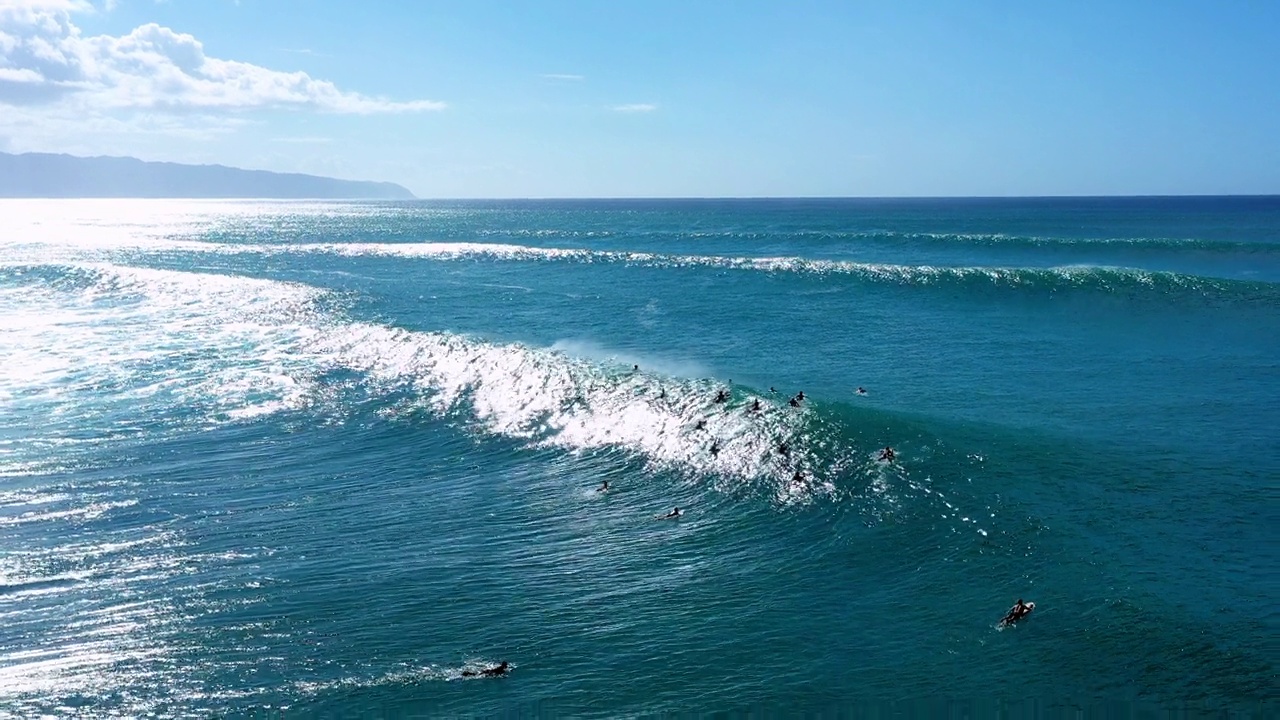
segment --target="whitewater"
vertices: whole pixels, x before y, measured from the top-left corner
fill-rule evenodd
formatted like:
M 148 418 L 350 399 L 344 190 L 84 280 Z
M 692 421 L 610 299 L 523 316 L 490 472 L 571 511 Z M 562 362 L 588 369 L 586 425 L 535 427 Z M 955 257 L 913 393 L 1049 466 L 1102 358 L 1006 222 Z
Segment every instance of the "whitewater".
M 953 200 L 530 201 L 477 202 L 0 201 L 0 715 L 209 717 L 554 714 L 607 717 L 717 711 L 831 713 L 848 707 L 975 708 L 1188 710 L 1262 716 L 1275 712 L 1280 445 L 1280 198 L 957 199 Z M 996 624 L 1018 597 L 1036 602 L 1036 613 L 1008 629 Z M 505 660 L 514 668 L 501 680 L 463 675 Z M 679 521 L 653 521 L 678 505 Z

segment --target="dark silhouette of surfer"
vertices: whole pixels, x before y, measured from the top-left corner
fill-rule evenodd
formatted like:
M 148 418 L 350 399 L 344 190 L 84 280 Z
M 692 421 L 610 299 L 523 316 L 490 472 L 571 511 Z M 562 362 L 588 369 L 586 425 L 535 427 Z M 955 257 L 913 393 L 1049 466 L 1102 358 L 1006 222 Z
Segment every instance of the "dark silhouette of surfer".
M 678 518 L 682 514 L 679 508 L 675 507 L 671 512 L 665 515 L 655 516 L 658 519 L 673 519 Z
M 503 660 L 499 665 L 480 670 L 481 671 L 464 670 L 461 676 L 468 677 L 500 677 L 506 675 L 509 671 L 509 662 Z
M 713 402 L 718 403 L 723 403 L 727 401 L 730 396 L 728 391 L 723 389 L 718 391 Z
M 1018 598 L 1015 604 L 1002 619 L 1000 622 L 1001 627 L 1009 626 L 1024 618 L 1031 613 L 1035 606 L 1035 602 L 1024 603 L 1022 599 Z
M 879 457 L 879 461 L 894 462 L 896 456 L 894 450 L 890 447 L 886 446 L 881 452 Z
M 607 492 L 609 489 L 609 484 L 607 480 L 603 480 L 602 484 L 597 490 L 597 492 Z

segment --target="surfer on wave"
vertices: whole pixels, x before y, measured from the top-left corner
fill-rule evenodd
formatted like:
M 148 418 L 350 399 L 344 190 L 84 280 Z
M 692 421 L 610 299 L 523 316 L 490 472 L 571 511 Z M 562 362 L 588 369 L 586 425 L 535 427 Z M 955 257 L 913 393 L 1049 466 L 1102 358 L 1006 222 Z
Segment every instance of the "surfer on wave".
M 878 460 L 891 463 L 894 462 L 896 456 L 894 450 L 890 447 L 886 446 L 881 452 Z
M 671 512 L 665 515 L 661 515 L 655 516 L 655 519 L 674 519 L 680 517 L 682 514 L 679 508 L 675 507 Z

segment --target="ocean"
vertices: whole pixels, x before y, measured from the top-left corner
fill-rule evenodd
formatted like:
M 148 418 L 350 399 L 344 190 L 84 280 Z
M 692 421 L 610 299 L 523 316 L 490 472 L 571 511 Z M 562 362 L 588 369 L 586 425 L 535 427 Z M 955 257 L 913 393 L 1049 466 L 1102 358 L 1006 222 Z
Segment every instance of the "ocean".
M 1280 197 L 1180 198 L 297 202 L 104 200 L 0 201 L 0 708 L 5 717 L 380 717 L 534 715 L 601 717 L 725 713 L 981 715 L 987 711 L 1068 717 L 1157 712 L 1275 718 L 1277 711 L 1280 441 Z M 1010 628 L 998 622 L 1019 597 L 1037 607 Z M 512 671 L 500 679 L 469 675 L 505 659 Z

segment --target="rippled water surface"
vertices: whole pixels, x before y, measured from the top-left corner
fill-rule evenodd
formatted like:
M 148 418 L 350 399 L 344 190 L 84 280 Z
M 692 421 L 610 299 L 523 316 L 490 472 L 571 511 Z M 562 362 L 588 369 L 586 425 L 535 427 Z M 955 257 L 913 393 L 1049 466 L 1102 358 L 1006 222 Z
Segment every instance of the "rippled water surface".
M 288 717 L 481 715 L 507 711 L 598 716 L 755 709 L 822 713 L 848 704 L 979 697 L 1051 708 L 1136 707 L 1223 710 L 1261 717 L 1275 712 L 1280 443 L 1280 200 L 1271 197 L 1037 200 L 287 203 L 160 201 L 0 201 L 0 714 L 182 717 L 284 712 Z M 1037 603 L 1032 616 L 1004 631 L 996 623 L 1018 596 Z M 503 659 L 514 667 L 501 681 L 464 676 Z

